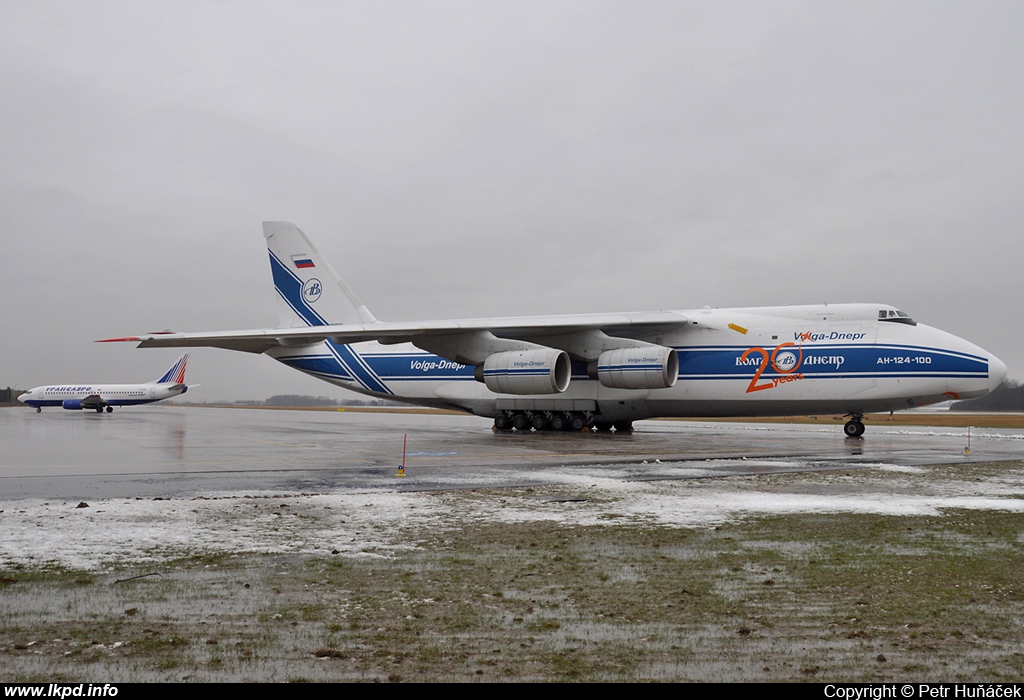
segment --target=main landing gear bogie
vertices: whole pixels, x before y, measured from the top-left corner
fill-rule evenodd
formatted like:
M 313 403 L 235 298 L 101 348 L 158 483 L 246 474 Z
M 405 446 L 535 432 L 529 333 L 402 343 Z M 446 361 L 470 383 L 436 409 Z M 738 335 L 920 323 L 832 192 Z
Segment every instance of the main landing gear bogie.
M 519 431 L 526 431 L 530 426 L 530 418 L 524 413 L 519 413 L 513 414 L 511 421 L 512 427 Z
M 630 433 L 633 429 L 632 421 L 606 422 L 601 421 L 595 422 L 592 417 L 583 412 L 529 412 L 518 411 L 514 412 L 503 412 L 494 418 L 494 429 L 498 431 L 510 431 L 514 429 L 520 432 L 537 431 L 580 432 L 594 428 L 600 431 L 611 431 L 613 427 L 617 433 Z
M 500 431 L 509 431 L 513 429 L 520 432 L 582 430 L 589 425 L 589 420 L 582 414 L 569 414 L 561 412 L 518 412 L 503 412 L 494 418 L 494 429 Z

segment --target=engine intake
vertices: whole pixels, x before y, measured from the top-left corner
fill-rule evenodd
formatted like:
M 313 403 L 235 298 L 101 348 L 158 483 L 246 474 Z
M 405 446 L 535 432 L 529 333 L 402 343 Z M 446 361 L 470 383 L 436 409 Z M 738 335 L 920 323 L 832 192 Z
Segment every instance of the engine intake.
M 488 389 L 496 393 L 526 395 L 563 393 L 568 386 L 571 376 L 571 361 L 566 352 L 554 349 L 535 349 L 496 353 L 487 357 L 483 366 L 483 381 Z
M 655 389 L 672 387 L 678 378 L 679 360 L 675 350 L 665 347 L 652 346 L 648 347 L 619 349 L 607 351 L 601 354 L 597 362 L 597 377 L 602 385 L 610 388 L 631 389 Z

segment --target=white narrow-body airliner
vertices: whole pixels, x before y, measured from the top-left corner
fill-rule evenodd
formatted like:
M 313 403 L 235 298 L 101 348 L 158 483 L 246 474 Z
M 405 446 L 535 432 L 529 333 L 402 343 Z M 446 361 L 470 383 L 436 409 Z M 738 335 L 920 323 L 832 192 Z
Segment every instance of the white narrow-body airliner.
M 189 388 L 184 382 L 188 353 L 177 359 L 174 365 L 157 380 L 139 384 L 98 384 L 68 383 L 36 387 L 19 396 L 17 400 L 40 411 L 46 406 L 58 406 L 68 410 L 94 410 L 98 413 L 112 412 L 115 406 L 127 406 L 151 403 L 175 397 L 185 393 Z
M 840 414 L 848 417 L 844 433 L 853 438 L 864 434 L 863 413 L 891 411 L 989 394 L 1006 376 L 1006 366 L 989 352 L 955 335 L 918 323 L 902 311 L 885 304 L 839 304 L 405 322 L 379 322 L 336 273 L 305 234 L 291 222 L 263 222 L 280 314 L 281 327 L 255 330 L 154 334 L 101 341 L 139 341 L 139 347 L 214 347 L 263 354 L 310 375 L 362 394 L 425 406 L 455 409 L 493 419 L 497 430 L 629 430 L 635 420 L 656 417 L 705 417 Z

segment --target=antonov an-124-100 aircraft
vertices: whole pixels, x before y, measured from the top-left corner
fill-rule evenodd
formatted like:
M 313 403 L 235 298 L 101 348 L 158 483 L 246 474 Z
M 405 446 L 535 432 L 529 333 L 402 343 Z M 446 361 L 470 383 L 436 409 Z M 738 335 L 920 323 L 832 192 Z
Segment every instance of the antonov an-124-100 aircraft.
M 493 419 L 496 430 L 630 430 L 634 420 L 656 417 L 705 417 L 840 414 L 847 416 L 845 435 L 856 438 L 864 434 L 863 413 L 900 410 L 956 399 L 978 398 L 994 390 L 1006 376 L 1006 366 L 988 351 L 952 334 L 918 323 L 902 311 L 885 304 L 839 304 L 402 322 L 378 321 L 294 223 L 263 222 L 274 286 L 278 294 L 281 328 L 190 333 L 167 332 L 102 341 L 139 341 L 139 347 L 214 347 L 265 354 L 296 369 L 339 386 L 373 397 L 462 411 Z

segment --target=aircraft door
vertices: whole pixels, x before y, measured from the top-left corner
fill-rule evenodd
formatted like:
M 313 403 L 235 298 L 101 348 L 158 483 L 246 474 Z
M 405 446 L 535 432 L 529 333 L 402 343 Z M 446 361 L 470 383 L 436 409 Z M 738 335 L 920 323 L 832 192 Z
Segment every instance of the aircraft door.
M 150 398 L 155 400 L 156 396 L 156 387 L 151 385 L 150 390 Z

